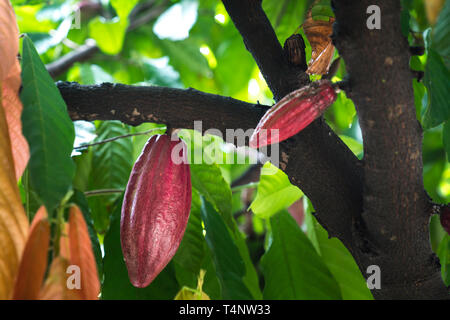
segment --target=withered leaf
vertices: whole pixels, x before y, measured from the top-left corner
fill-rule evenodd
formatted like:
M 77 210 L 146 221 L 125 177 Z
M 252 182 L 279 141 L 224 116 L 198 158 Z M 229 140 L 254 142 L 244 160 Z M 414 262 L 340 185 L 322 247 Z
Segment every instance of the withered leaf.
M 303 30 L 311 46 L 312 51 L 311 55 L 311 59 L 308 64 L 308 68 L 306 72 L 309 74 L 318 74 L 323 75 L 327 73 L 331 63 L 335 49 L 332 43 L 331 37 L 332 31 L 332 26 L 335 20 L 333 17 L 329 17 L 329 21 L 319 20 L 314 20 L 311 11 L 310 9 L 303 24 Z

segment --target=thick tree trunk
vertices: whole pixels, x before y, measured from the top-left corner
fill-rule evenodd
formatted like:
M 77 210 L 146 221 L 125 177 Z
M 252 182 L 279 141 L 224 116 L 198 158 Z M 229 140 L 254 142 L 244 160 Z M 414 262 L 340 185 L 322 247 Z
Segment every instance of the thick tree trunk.
M 336 18 L 333 41 L 345 61 L 350 78 L 351 88 L 349 96 L 355 103 L 362 131 L 364 144 L 364 175 L 362 220 L 366 228 L 364 237 L 368 245 L 368 252 L 362 252 L 356 256 L 362 271 L 369 265 L 377 265 L 381 268 L 382 286 L 380 290 L 372 290 L 375 298 L 441 298 L 448 297 L 448 292 L 441 279 L 440 266 L 437 259 L 431 250 L 428 227 L 430 216 L 429 201 L 424 189 L 422 175 L 422 129 L 416 118 L 412 82 L 412 74 L 409 68 L 410 51 L 406 38 L 402 35 L 400 21 L 401 9 L 399 1 L 361 1 L 333 0 Z M 369 30 L 366 25 L 367 18 L 366 9 L 375 4 L 381 8 L 381 29 Z

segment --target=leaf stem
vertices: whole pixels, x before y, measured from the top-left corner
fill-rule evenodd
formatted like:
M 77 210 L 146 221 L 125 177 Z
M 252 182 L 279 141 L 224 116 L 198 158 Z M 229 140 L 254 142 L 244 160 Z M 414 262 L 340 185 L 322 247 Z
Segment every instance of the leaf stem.
M 122 189 L 97 189 L 99 190 L 95 190 L 85 191 L 84 193 L 86 197 L 96 196 L 101 195 L 106 195 L 108 194 L 121 193 L 125 191 Z

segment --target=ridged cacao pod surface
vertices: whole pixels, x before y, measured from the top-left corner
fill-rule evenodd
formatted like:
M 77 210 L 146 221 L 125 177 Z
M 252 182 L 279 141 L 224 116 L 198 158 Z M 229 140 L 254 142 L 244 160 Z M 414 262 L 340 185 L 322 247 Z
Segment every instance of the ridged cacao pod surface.
M 336 100 L 336 92 L 329 80 L 319 80 L 290 93 L 269 109 L 261 119 L 258 124 L 250 139 L 250 147 L 254 148 L 258 148 L 285 140 L 298 133 L 323 114 L 326 109 Z M 278 135 L 272 134 L 271 129 L 278 129 Z
M 172 141 L 168 135 L 154 135 L 148 141 L 133 167 L 124 196 L 121 215 L 120 232 L 122 249 L 130 280 L 135 287 L 147 287 L 170 261 L 176 252 L 182 239 L 188 220 L 191 204 L 191 184 L 189 163 L 187 163 L 186 144 L 181 140 Z M 174 161 L 173 154 L 184 161 Z

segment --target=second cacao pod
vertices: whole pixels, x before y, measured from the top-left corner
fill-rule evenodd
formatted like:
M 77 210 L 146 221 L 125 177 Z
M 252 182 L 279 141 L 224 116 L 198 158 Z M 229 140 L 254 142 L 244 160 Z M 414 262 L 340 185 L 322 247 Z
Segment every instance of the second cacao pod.
M 254 148 L 258 148 L 285 140 L 301 131 L 317 118 L 335 101 L 337 96 L 334 88 L 329 80 L 319 80 L 290 93 L 269 109 L 261 119 L 258 124 L 250 139 L 250 147 Z M 272 129 L 279 130 L 277 136 Z
M 130 280 L 135 287 L 147 287 L 170 261 L 176 252 L 182 239 L 188 220 L 191 204 L 191 184 L 189 163 L 187 163 L 186 144 L 178 138 L 174 141 L 167 135 L 154 135 L 148 141 L 132 170 L 125 193 L 121 215 L 120 232 L 122 249 Z

